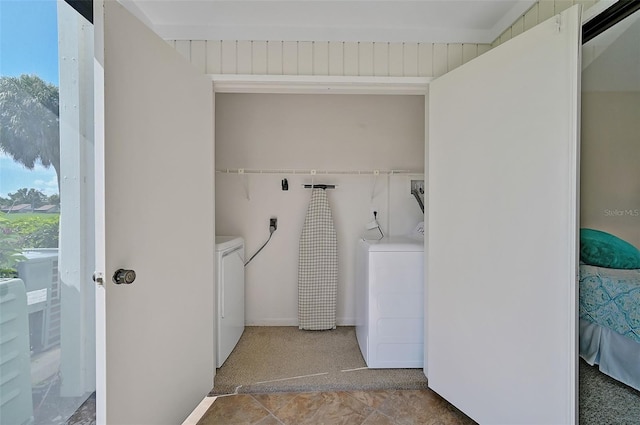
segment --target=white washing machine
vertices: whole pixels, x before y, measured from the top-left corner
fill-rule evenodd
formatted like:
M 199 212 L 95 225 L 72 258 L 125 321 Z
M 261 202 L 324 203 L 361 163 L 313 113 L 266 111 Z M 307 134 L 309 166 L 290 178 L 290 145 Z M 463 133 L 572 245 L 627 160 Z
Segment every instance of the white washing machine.
M 217 360 L 216 367 L 221 367 L 238 342 L 245 328 L 245 290 L 244 267 L 244 241 L 242 237 L 216 236 L 216 291 L 218 303 L 217 320 Z
M 369 368 L 422 368 L 424 363 L 424 240 L 410 237 L 390 237 L 377 241 L 360 241 L 358 245 L 356 273 L 356 335 L 364 360 Z

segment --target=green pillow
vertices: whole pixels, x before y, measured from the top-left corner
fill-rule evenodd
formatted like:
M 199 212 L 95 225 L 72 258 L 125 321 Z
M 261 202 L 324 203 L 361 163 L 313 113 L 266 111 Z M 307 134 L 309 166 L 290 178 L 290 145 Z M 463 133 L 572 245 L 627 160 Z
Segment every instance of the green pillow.
M 629 243 L 615 236 L 608 233 L 596 230 L 584 228 L 580 230 L 580 257 L 581 261 L 587 264 L 602 267 L 620 269 L 640 269 L 640 250 Z

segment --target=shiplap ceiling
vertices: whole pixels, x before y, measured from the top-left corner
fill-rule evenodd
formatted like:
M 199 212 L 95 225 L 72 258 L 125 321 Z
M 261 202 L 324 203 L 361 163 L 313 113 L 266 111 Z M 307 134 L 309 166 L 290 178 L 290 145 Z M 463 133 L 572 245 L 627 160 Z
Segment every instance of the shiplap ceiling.
M 252 1 L 240 0 L 228 1 L 206 0 L 119 0 L 122 4 L 142 20 L 164 39 L 189 40 L 215 39 L 220 40 L 344 41 L 467 43 L 491 43 L 509 26 L 534 4 L 536 0 L 412 0 L 372 1 L 368 0 L 344 1 L 291 0 L 287 1 Z

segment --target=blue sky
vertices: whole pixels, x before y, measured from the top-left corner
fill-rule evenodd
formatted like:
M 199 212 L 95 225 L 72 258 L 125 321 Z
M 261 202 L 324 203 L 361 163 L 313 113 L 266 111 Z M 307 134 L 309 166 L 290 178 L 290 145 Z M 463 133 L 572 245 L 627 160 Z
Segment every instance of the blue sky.
M 22 74 L 36 74 L 45 80 L 56 85 L 59 85 L 58 70 L 57 10 L 56 0 L 0 0 L 0 73 L 5 76 L 18 76 Z
M 57 9 L 56 0 L 0 0 L 0 76 L 18 76 L 22 74 L 35 74 L 44 80 L 59 86 L 58 67 Z M 33 172 L 14 162 L 4 154 L 0 152 L 0 196 L 4 197 L 22 187 L 35 188 L 48 195 L 57 193 L 57 185 L 52 185 L 56 178 L 53 168 L 45 169 L 38 165 Z
M 58 193 L 57 181 L 55 172 L 52 168 L 46 169 L 38 165 L 32 170 L 28 170 L 5 155 L 0 155 L 0 196 L 7 198 L 8 193 L 12 193 L 21 188 L 35 188 L 39 190 L 47 196 Z

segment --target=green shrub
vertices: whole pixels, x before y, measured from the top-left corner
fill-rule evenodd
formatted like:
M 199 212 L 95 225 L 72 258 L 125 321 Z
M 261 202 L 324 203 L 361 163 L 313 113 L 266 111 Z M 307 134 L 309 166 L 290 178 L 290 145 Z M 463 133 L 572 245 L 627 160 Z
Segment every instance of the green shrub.
M 37 228 L 24 235 L 24 241 L 25 247 L 34 248 L 57 248 L 59 244 L 59 223 L 57 219 L 56 221 L 46 221 L 38 224 Z
M 15 268 L 17 262 L 22 260 L 25 258 L 21 255 L 22 251 L 21 237 L 9 234 L 6 234 L 0 230 L 0 277 L 14 277 L 12 272 L 18 273 Z
M 57 248 L 59 240 L 59 214 L 43 216 L 39 215 L 23 214 L 13 216 L 9 219 L 4 213 L 0 217 L 0 277 L 13 277 L 17 273 L 15 268 L 17 262 L 24 260 L 24 258 L 21 254 L 25 249 L 34 248 Z
M 16 269 L 14 268 L 0 268 L 0 278 L 19 278 L 18 273 Z
M 57 248 L 59 241 L 59 214 L 49 216 L 27 215 L 11 220 L 5 220 L 0 223 L 9 234 L 16 235 L 22 239 L 22 248 Z

